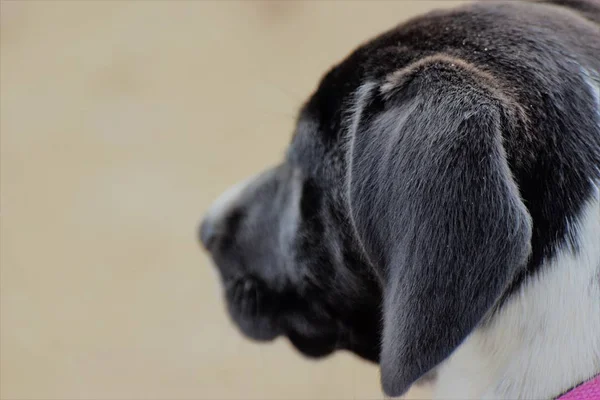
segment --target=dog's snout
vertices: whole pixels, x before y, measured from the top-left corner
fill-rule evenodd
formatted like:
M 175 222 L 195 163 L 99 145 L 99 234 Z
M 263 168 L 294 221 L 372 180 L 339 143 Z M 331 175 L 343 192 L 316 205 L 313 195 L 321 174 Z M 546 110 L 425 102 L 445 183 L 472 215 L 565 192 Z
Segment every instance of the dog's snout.
M 216 215 L 212 214 L 208 214 L 201 223 L 198 232 L 200 241 L 202 244 L 208 251 L 213 252 L 220 243 L 230 243 L 235 240 L 239 228 L 240 222 L 243 218 L 243 213 L 237 209 L 230 209 L 225 213 Z
M 233 237 L 237 228 L 236 224 L 231 223 L 232 219 L 238 223 L 240 213 L 239 210 L 243 192 L 249 185 L 252 181 L 252 178 L 237 184 L 225 191 L 211 206 L 200 225 L 198 234 L 201 244 L 209 251 L 214 251 L 216 245 L 224 239 Z

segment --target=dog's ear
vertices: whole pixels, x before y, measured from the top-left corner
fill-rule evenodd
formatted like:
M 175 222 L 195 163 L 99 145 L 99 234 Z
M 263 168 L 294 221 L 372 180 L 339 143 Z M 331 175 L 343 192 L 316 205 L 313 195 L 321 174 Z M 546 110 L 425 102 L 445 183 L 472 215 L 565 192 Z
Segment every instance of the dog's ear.
M 502 136 L 506 102 L 468 66 L 451 62 L 431 60 L 411 69 L 394 73 L 384 85 L 367 84 L 357 92 L 357 102 L 350 132 L 348 195 L 354 227 L 367 256 L 380 274 L 384 288 L 382 346 L 380 362 L 383 390 L 390 396 L 402 395 L 413 382 L 448 357 L 492 308 L 517 272 L 526 264 L 530 251 L 531 221 L 508 167 Z

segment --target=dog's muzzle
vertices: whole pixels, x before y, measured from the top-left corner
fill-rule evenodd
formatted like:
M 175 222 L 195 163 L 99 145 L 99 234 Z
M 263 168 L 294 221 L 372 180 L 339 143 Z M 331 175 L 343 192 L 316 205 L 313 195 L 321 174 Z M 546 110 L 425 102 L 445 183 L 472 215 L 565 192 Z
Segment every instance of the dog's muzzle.
M 289 241 L 285 230 L 290 228 L 290 218 L 285 217 L 289 214 L 291 194 L 292 172 L 287 166 L 283 165 L 246 180 L 230 188 L 215 201 L 201 222 L 198 233 L 200 241 L 210 254 L 219 273 L 229 313 L 236 324 L 245 335 L 257 340 L 270 340 L 281 333 L 280 306 L 289 278 L 286 274 L 284 266 L 289 264 L 286 258 Z

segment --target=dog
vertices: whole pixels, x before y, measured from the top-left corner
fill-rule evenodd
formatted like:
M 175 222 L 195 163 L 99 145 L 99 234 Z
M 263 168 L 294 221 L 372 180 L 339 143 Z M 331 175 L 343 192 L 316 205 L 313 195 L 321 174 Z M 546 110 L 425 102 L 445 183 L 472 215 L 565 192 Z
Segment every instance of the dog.
M 213 204 L 200 225 L 200 239 L 218 267 L 229 313 L 244 335 L 261 342 L 284 336 L 307 357 L 322 357 L 342 348 L 380 365 L 382 390 L 389 396 L 403 395 L 414 382 L 433 376 L 435 398 L 552 399 L 600 374 L 600 2 L 593 0 L 476 2 L 419 16 L 365 43 L 327 73 L 299 113 L 289 149 L 279 165 L 231 188 Z

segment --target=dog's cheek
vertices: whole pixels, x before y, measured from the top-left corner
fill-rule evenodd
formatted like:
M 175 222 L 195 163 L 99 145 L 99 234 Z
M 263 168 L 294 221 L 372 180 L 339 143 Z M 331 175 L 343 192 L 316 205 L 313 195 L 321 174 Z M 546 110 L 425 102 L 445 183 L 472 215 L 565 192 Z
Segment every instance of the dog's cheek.
M 334 261 L 330 249 L 327 228 L 323 214 L 323 193 L 310 178 L 304 183 L 300 203 L 300 218 L 295 243 L 295 264 L 300 273 L 298 284 L 303 290 L 320 290 L 327 286 L 333 275 L 333 267 Z
M 322 208 L 323 198 L 323 192 L 317 185 L 313 178 L 308 178 L 303 182 L 300 200 L 300 221 L 306 237 L 314 240 L 323 235 L 325 228 L 320 213 Z

